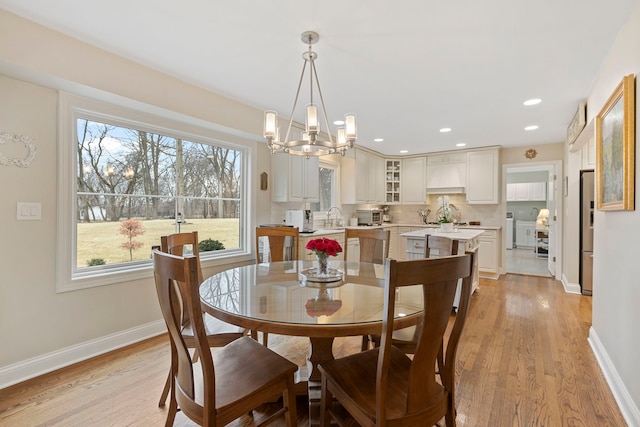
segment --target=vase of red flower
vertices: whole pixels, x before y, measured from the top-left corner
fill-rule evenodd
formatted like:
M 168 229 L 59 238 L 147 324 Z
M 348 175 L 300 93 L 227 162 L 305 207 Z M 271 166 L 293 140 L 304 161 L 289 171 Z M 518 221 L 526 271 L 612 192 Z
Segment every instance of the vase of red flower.
M 306 244 L 305 248 L 313 251 L 317 257 L 318 263 L 317 275 L 326 275 L 328 268 L 328 256 L 335 256 L 342 251 L 342 247 L 336 240 L 324 238 L 312 239 Z

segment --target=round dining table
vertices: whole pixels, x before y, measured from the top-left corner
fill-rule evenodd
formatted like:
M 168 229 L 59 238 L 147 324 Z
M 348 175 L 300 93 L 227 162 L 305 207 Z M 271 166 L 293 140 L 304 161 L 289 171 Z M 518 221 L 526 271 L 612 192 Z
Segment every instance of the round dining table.
M 247 265 L 224 270 L 204 280 L 199 289 L 203 310 L 221 320 L 255 331 L 285 335 L 309 337 L 310 347 L 306 372 L 299 375 L 297 381 L 309 395 L 311 425 L 317 417 L 321 376 L 317 366 L 324 361 L 333 359 L 332 346 L 335 337 L 356 336 L 381 333 L 384 308 L 385 265 L 360 262 L 329 261 L 329 277 L 317 276 L 317 261 L 298 260 Z M 423 310 L 422 295 L 419 287 L 406 287 L 396 297 L 394 328 L 402 328 L 415 325 L 420 318 Z

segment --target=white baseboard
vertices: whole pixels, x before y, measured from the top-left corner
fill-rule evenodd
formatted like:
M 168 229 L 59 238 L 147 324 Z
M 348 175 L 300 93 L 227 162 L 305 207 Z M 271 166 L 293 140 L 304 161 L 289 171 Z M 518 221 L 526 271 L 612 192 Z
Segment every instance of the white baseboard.
M 570 283 L 567 279 L 565 275 L 563 273 L 561 282 L 566 293 L 579 294 L 581 294 L 581 289 L 580 284 L 576 283 Z
M 588 341 L 596 357 L 598 363 L 601 369 L 625 420 L 630 427 L 640 427 L 640 409 L 636 406 L 628 392 L 627 388 L 616 370 L 612 362 L 592 326 L 589 332 Z
M 4 388 L 35 377 L 108 352 L 161 334 L 166 332 L 166 326 L 163 320 L 159 320 L 82 343 L 65 348 L 0 368 L 0 389 Z

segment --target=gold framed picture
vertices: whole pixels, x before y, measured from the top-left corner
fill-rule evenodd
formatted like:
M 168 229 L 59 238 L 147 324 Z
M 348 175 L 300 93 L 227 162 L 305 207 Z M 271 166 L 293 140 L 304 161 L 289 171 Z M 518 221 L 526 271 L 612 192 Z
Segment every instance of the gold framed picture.
M 635 168 L 635 74 L 625 76 L 596 117 L 596 209 L 606 211 L 635 210 L 634 194 Z

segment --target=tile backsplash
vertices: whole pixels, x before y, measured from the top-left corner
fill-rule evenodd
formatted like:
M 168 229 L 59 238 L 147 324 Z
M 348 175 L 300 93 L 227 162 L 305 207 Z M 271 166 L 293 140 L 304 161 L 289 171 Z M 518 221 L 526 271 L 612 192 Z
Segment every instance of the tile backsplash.
M 498 204 L 485 205 L 471 204 L 467 204 L 465 194 L 450 194 L 450 203 L 460 210 L 461 214 L 461 222 L 480 221 L 481 225 L 494 226 L 503 226 L 502 209 L 502 205 Z M 428 221 L 432 222 L 436 222 L 436 213 L 439 207 L 437 203 L 437 199 L 439 195 L 428 195 L 426 199 L 427 204 L 417 205 L 389 205 L 390 214 L 394 223 L 420 223 L 420 218 L 416 210 L 421 209 L 426 210 L 430 208 L 431 212 L 428 217 Z
M 502 216 L 502 204 L 486 205 L 467 204 L 465 194 L 449 194 L 450 202 L 461 211 L 461 222 L 480 221 L 481 225 L 494 226 L 502 226 L 504 222 Z M 419 224 L 421 220 L 417 212 L 418 209 L 431 210 L 427 221 L 436 221 L 436 212 L 438 209 L 437 201 L 438 195 L 428 195 L 426 199 L 427 203 L 419 205 L 413 204 L 388 205 L 392 223 L 413 224 Z M 275 223 L 283 223 L 286 209 L 300 209 L 304 208 L 304 203 L 272 203 L 271 216 L 270 222 Z M 348 221 L 355 209 L 367 209 L 384 206 L 383 204 L 375 205 L 341 205 L 343 215 L 344 223 L 348 225 Z M 314 228 L 323 228 L 319 221 L 318 223 L 314 223 Z

